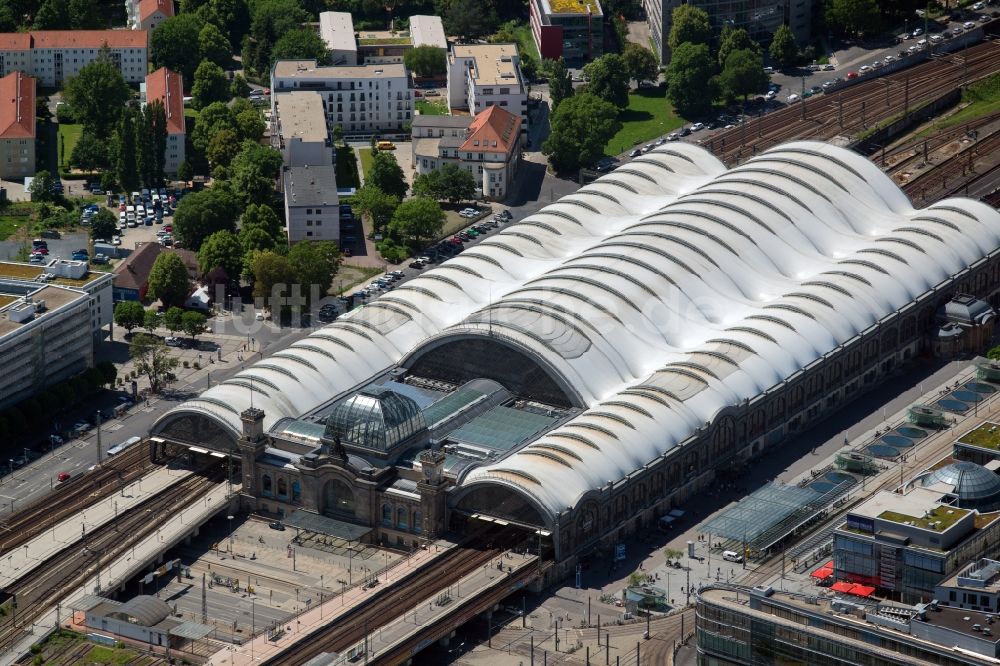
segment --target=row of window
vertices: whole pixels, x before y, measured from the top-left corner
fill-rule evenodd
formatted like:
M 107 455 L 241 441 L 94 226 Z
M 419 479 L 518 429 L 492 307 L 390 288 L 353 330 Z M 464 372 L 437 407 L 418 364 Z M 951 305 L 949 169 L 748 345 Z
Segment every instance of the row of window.
M 396 120 L 410 120 L 411 115 L 411 111 L 405 111 L 405 113 L 401 112 L 397 112 Z M 368 118 L 362 119 L 358 119 L 355 113 L 351 113 L 349 119 L 345 122 L 366 122 Z M 345 123 L 344 114 L 341 113 L 337 115 L 337 123 Z M 367 123 L 371 126 L 374 123 Z
M 270 475 L 266 474 L 262 476 L 262 496 L 269 498 L 275 497 L 280 500 L 289 501 L 293 503 L 298 503 L 301 499 L 301 487 L 300 483 L 297 479 L 291 483 L 291 495 L 289 495 L 289 486 L 286 479 L 280 477 L 277 481 L 275 493 L 275 486 Z
M 414 509 L 411 514 L 410 510 L 404 506 L 398 506 L 394 512 L 392 506 L 388 504 L 383 504 L 382 509 L 382 522 L 383 526 L 392 527 L 396 529 L 410 531 L 417 534 L 422 533 L 422 515 L 420 509 Z

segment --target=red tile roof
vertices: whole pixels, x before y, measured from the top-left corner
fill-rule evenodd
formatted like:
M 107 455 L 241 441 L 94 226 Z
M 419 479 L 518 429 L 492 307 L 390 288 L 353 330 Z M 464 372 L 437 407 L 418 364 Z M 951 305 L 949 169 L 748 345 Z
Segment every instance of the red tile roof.
M 142 244 L 114 269 L 113 285 L 118 288 L 131 289 L 143 292 L 147 284 L 151 270 L 156 259 L 164 248 L 158 243 L 152 241 Z
M 179 73 L 174 72 L 164 67 L 146 76 L 146 98 L 148 102 L 158 99 L 164 104 L 167 118 L 167 134 L 185 134 L 182 79 Z
M 174 4 L 173 0 L 141 0 L 139 4 L 138 15 L 140 22 L 146 20 L 158 10 L 166 17 L 170 17 L 174 16 Z
M 0 50 L 5 51 L 25 51 L 31 49 L 31 35 L 28 33 L 0 33 Z
M 14 72 L 0 79 L 0 138 L 6 139 L 23 138 L 34 138 L 36 133 L 35 122 L 36 84 L 34 79 L 19 72 Z
M 148 48 L 148 32 L 144 30 L 45 30 L 29 32 L 35 49 L 88 48 L 98 49 L 107 44 L 109 48 Z
M 470 152 L 496 152 L 505 153 L 510 151 L 512 146 L 516 146 L 519 139 L 522 118 L 497 106 L 493 105 L 475 116 L 467 131 L 465 142 L 461 145 L 460 150 Z

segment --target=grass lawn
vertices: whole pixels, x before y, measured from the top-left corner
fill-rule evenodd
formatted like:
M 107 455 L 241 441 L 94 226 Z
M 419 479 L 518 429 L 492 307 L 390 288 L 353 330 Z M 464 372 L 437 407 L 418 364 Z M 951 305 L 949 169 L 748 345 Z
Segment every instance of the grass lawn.
M 30 217 L 26 216 L 0 215 L 0 240 L 5 240 L 16 233 L 20 229 L 29 223 Z
M 335 167 L 337 184 L 339 188 L 359 187 L 357 159 L 352 148 L 348 146 L 338 146 L 336 149 L 336 163 Z
M 629 106 L 618 114 L 623 127 L 605 146 L 605 154 L 616 155 L 626 151 L 635 146 L 672 131 L 683 125 L 685 121 L 674 113 L 666 99 L 666 89 L 663 85 L 653 88 L 642 88 L 630 93 Z
M 937 507 L 923 516 L 913 516 L 892 511 L 884 511 L 878 517 L 885 520 L 897 523 L 911 522 L 915 526 L 925 529 L 945 530 L 969 512 L 966 510 L 955 508 Z M 935 523 L 934 527 L 929 526 L 931 522 Z
M 358 148 L 357 152 L 360 158 L 362 173 L 365 177 L 370 170 L 373 160 L 373 154 L 371 148 Z
M 417 111 L 423 115 L 448 115 L 448 106 L 443 100 L 435 101 L 421 99 L 416 101 L 415 106 Z
M 995 423 L 987 422 L 962 436 L 958 441 L 964 444 L 994 450 L 1000 449 L 1000 428 Z
M 330 293 L 339 295 L 359 284 L 382 273 L 383 269 L 379 267 L 357 266 L 342 263 L 337 272 L 333 278 L 333 282 L 331 286 Z M 350 262 L 350 257 L 345 260 Z
M 199 113 L 196 109 L 189 107 L 184 107 L 184 116 L 187 118 L 191 118 L 198 119 Z
M 519 53 L 530 55 L 540 64 L 541 58 L 533 37 L 530 26 L 525 22 L 514 30 L 514 34 L 518 44 Z
M 58 124 L 59 144 L 59 165 L 61 170 L 69 170 L 69 161 L 73 150 L 82 133 L 83 127 L 79 124 Z
M 947 129 L 1000 111 L 1000 75 L 994 75 L 971 85 L 963 94 L 963 101 L 969 104 L 955 113 L 934 122 L 931 129 L 924 130 L 919 134 L 928 135 L 939 129 Z

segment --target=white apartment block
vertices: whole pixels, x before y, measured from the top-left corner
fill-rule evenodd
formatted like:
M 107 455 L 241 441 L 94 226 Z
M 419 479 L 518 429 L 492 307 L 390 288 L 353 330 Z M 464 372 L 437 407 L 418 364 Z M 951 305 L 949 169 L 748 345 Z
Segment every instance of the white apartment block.
M 174 0 L 125 0 L 128 27 L 134 30 L 145 30 L 152 31 L 165 20 L 175 15 Z
M 447 76 L 449 109 L 459 109 L 468 110 L 470 114 L 475 115 L 494 105 L 520 116 L 522 120 L 521 131 L 526 133 L 528 124 L 527 107 L 527 93 L 519 65 L 520 61 L 516 44 L 473 44 L 469 45 L 455 45 L 449 55 Z
M 184 114 L 182 76 L 164 67 L 157 70 L 146 77 L 145 86 L 146 103 L 158 100 L 163 104 L 166 115 L 167 136 L 164 169 L 167 174 L 176 174 L 185 157 L 186 122 Z
M 0 33 L 0 76 L 5 76 L 13 71 L 19 71 L 34 77 L 42 87 L 60 87 L 69 78 L 79 73 L 80 69 L 96 59 L 103 47 L 107 46 L 112 60 L 119 68 L 126 82 L 136 84 L 142 82 L 147 74 L 148 50 L 148 30 L 54 30 L 19 33 Z
M 272 116 L 272 146 L 282 152 L 285 167 L 294 167 L 310 165 L 333 165 L 333 150 L 327 126 L 326 111 L 322 93 L 314 91 L 297 91 L 274 94 L 275 112 Z
M 324 101 L 329 127 L 340 125 L 347 135 L 402 132 L 413 117 L 413 91 L 410 86 L 410 78 L 404 64 L 376 64 L 357 66 L 318 66 L 316 60 L 285 60 L 275 63 L 271 75 L 272 103 L 272 118 L 275 113 L 275 100 L 279 93 L 295 91 L 319 91 Z
M 357 44 L 354 31 L 352 18 L 349 12 L 337 12 L 329 11 L 319 13 L 320 35 L 330 52 L 330 62 L 336 66 L 346 65 L 353 66 L 358 64 Z
M 286 228 L 289 245 L 305 240 L 312 241 L 326 240 L 339 241 L 339 200 L 336 186 L 335 169 L 332 164 L 314 166 L 298 166 L 285 168 L 284 173 L 285 210 Z

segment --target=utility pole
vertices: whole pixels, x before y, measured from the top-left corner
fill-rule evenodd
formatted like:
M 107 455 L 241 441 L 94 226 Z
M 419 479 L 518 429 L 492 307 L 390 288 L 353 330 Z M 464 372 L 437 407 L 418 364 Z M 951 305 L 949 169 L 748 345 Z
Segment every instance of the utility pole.
M 201 599 L 202 621 L 203 623 L 207 624 L 207 574 L 203 572 L 202 587 L 202 601 Z

